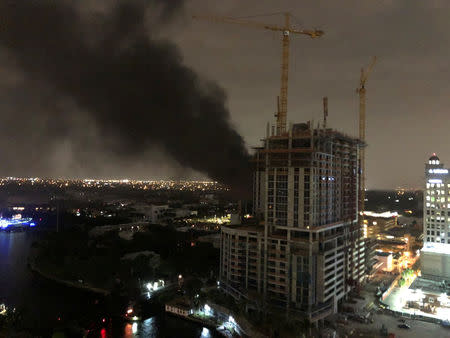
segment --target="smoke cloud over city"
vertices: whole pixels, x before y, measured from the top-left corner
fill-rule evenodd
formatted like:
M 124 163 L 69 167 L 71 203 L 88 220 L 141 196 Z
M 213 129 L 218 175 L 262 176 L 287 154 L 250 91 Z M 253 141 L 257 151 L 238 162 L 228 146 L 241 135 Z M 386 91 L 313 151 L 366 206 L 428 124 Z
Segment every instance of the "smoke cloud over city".
M 41 167 L 59 166 L 71 172 L 88 173 L 116 176 L 118 168 L 139 166 L 144 173 L 146 164 L 164 171 L 164 165 L 158 166 L 158 161 L 167 163 L 166 158 L 182 171 L 187 168 L 238 189 L 248 184 L 249 173 L 248 162 L 249 156 L 243 139 L 231 125 L 225 92 L 217 85 L 203 79 L 183 63 L 183 59 L 176 45 L 159 37 L 159 32 L 183 9 L 183 1 L 147 0 L 102 1 L 42 0 L 0 0 L 0 33 L 1 61 L 20 71 L 4 69 L 0 72 L 3 78 L 0 82 L 6 102 L 13 103 L 14 109 L 4 103 L 3 112 L 8 118 L 2 121 L 8 137 L 2 136 L 3 157 L 7 152 L 8 145 L 15 145 L 17 151 L 28 151 L 27 161 L 22 165 Z M 107 171 L 100 168 L 113 168 L 117 162 L 117 168 Z M 17 126 L 21 129 L 11 130 L 11 125 Z M 48 175 L 55 173 L 49 167 Z

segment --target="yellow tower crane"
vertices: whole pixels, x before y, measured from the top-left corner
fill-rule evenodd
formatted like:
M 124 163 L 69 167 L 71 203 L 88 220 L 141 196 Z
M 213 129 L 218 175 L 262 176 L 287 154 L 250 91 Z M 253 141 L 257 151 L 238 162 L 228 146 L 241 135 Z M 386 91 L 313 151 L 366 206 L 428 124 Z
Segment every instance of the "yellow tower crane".
M 369 75 L 372 69 L 376 62 L 377 58 L 373 57 L 372 61 L 365 71 L 364 67 L 361 69 L 360 82 L 360 86 L 355 90 L 359 95 L 359 137 L 362 142 L 365 143 L 366 121 L 366 114 L 365 110 L 366 104 L 366 92 L 365 85 Z M 365 144 L 362 145 L 360 152 L 360 166 L 361 170 L 360 185 L 360 201 L 359 206 L 360 212 L 364 212 L 365 208 Z M 364 218 L 362 215 L 361 224 Z
M 230 17 L 210 16 L 193 16 L 194 19 L 206 20 L 213 22 L 218 22 L 243 25 L 263 29 L 282 32 L 282 51 L 281 74 L 281 87 L 279 99 L 278 110 L 276 115 L 277 119 L 277 135 L 283 134 L 286 130 L 287 108 L 288 86 L 289 60 L 289 56 L 290 34 L 300 34 L 307 35 L 312 38 L 316 38 L 322 36 L 325 32 L 318 30 L 302 30 L 296 29 L 291 24 L 291 17 L 290 13 L 284 13 L 285 21 L 284 25 L 280 26 L 245 20 Z

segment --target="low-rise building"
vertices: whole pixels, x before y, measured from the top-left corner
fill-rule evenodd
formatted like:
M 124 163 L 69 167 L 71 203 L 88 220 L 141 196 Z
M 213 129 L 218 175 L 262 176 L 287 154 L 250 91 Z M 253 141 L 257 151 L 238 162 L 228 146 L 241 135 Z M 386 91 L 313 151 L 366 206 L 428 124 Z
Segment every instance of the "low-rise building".
M 367 238 L 379 239 L 380 234 L 389 230 L 397 226 L 397 222 L 398 214 L 397 212 L 389 212 L 377 213 L 370 211 L 364 211 L 364 237 Z
M 378 268 L 381 270 L 386 272 L 390 272 L 393 270 L 394 266 L 393 261 L 393 257 L 392 253 L 382 252 L 376 252 L 375 256 L 380 263 L 382 263 L 382 265 Z
M 125 233 L 129 233 L 131 237 L 136 232 L 143 231 L 150 225 L 146 222 L 131 222 L 133 223 L 128 223 L 112 225 L 97 226 L 91 229 L 88 233 L 89 237 L 97 237 L 109 232 L 118 232 L 122 238 L 127 239 L 128 235 L 129 234 L 125 235 Z
M 188 300 L 184 298 L 177 298 L 165 304 L 165 311 L 176 315 L 184 317 L 188 317 L 191 314 L 193 314 L 193 310 L 190 305 Z
M 213 233 L 215 234 L 210 234 L 198 237 L 197 240 L 198 242 L 211 243 L 215 249 L 216 248 L 219 249 L 220 247 L 220 233 Z

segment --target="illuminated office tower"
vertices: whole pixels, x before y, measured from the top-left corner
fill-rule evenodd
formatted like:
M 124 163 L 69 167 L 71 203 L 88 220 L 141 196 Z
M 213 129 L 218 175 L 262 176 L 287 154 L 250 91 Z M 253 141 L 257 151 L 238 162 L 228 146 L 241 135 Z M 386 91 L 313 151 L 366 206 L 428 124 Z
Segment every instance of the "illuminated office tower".
M 450 181 L 449 170 L 444 168 L 443 164 L 437 156 L 433 154 L 425 165 L 426 188 L 424 192 L 424 244 L 421 255 L 422 274 L 436 279 L 450 278 Z

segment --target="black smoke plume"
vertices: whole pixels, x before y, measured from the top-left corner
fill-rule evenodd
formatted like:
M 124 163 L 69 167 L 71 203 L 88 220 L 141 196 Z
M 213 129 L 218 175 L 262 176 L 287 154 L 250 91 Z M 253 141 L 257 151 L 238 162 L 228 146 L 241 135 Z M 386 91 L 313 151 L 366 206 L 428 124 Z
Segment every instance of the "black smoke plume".
M 12 55 L 18 65 L 31 80 L 41 82 L 52 88 L 59 94 L 71 99 L 94 120 L 101 137 L 107 141 L 112 156 L 136 158 L 150 146 L 159 146 L 183 166 L 205 173 L 210 177 L 239 190 L 246 190 L 249 183 L 249 156 L 242 138 L 230 124 L 230 114 L 226 107 L 226 97 L 224 91 L 213 83 L 204 81 L 191 69 L 184 65 L 179 50 L 173 43 L 157 37 L 158 30 L 172 18 L 184 4 L 182 0 L 122 0 L 110 1 L 108 11 L 94 13 L 80 10 L 80 6 L 88 1 L 62 0 L 0 0 L 0 45 Z M 79 152 L 85 146 L 81 141 Z

